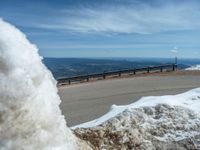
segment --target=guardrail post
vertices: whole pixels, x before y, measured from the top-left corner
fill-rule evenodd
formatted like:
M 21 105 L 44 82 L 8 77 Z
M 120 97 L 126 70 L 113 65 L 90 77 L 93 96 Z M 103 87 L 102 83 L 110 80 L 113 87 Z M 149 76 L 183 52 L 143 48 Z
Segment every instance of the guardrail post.
M 133 74 L 135 75 L 136 74 L 136 70 L 134 68 Z
M 160 72 L 163 72 L 163 66 L 160 67 Z
M 175 64 L 173 64 L 173 71 L 175 71 Z
M 105 70 L 103 74 L 103 79 L 106 79 Z
M 87 74 L 86 81 L 89 82 L 89 76 L 87 72 Z
M 147 68 L 147 73 L 150 73 L 150 67 Z
M 121 77 L 121 73 L 119 73 L 119 77 Z

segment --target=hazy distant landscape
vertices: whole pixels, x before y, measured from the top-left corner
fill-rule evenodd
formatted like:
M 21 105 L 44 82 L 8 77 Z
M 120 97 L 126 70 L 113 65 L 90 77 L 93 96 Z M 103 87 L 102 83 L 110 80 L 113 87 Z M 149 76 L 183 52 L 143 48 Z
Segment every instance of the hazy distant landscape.
M 101 73 L 105 71 L 110 71 L 126 69 L 135 68 L 139 68 L 149 66 L 154 66 L 164 64 L 174 63 L 174 59 L 166 58 L 105 58 L 100 58 L 96 59 L 88 58 L 44 58 L 43 61 L 48 68 L 49 69 L 50 69 L 56 79 L 63 77 L 69 77 L 73 76 L 89 74 L 94 73 Z M 194 65 L 200 64 L 200 59 L 180 59 L 178 65 L 180 69 L 183 69 L 191 66 Z

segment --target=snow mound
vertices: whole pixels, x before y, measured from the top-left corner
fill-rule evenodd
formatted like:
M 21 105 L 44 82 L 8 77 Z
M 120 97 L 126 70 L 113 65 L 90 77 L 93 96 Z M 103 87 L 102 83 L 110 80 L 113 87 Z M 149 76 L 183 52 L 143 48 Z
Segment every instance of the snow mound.
M 184 69 L 187 70 L 200 70 L 200 65 L 194 65 L 196 66 L 191 66 L 191 67 Z
M 54 79 L 52 75 L 41 62 L 41 58 L 38 54 L 38 49 L 26 39 L 26 36 L 13 26 L 0 19 L 0 91 L 0 149 L 3 150 L 56 150 L 77 149 L 77 140 L 70 130 L 66 125 L 65 119 L 60 110 L 59 105 L 61 101 L 57 93 L 56 81 Z
M 84 139 L 89 142 L 94 149 L 112 149 L 110 148 L 119 149 L 172 149 L 196 149 L 200 148 L 200 103 L 200 88 L 186 92 L 182 94 L 172 96 L 150 97 L 145 97 L 141 99 L 137 102 L 129 105 L 121 106 L 115 106 L 110 108 L 112 109 L 108 113 L 96 120 L 73 127 L 75 133 L 79 138 Z
M 105 122 L 98 126 L 91 128 L 78 128 L 74 131 L 78 137 L 90 142 L 91 146 L 95 149 L 124 149 L 122 150 L 131 149 L 138 149 L 142 150 L 155 149 L 197 149 L 199 145 L 200 135 L 200 118 L 190 110 L 182 107 L 172 107 L 168 105 L 161 104 L 154 107 L 135 108 L 127 110 Z

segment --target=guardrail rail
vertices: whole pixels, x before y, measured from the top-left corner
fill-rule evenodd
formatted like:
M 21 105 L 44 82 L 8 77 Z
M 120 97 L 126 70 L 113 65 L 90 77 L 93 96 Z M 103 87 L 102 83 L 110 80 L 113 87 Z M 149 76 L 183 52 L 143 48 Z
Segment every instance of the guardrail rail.
M 89 82 L 91 80 L 102 80 L 112 76 L 116 77 L 120 77 L 125 74 L 128 75 L 135 75 L 139 73 L 147 73 L 158 72 L 171 71 L 175 71 L 177 68 L 177 64 L 166 64 L 164 65 L 156 66 L 152 66 L 140 68 L 126 69 L 125 70 L 113 71 L 105 72 L 101 73 L 89 74 L 77 76 L 62 78 L 57 79 L 58 83 L 58 85 L 69 85 L 75 83 Z

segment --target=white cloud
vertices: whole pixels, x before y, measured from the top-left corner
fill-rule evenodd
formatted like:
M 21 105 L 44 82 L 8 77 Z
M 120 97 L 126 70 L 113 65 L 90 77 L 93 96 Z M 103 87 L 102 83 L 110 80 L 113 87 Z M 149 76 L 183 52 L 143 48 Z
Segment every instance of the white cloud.
M 140 5 L 138 8 L 133 5 L 127 6 L 111 6 L 95 8 L 86 8 L 66 10 L 62 11 L 62 16 L 58 18 L 54 18 L 53 23 L 40 23 L 34 25 L 40 28 L 61 30 L 65 30 L 69 31 L 85 33 L 133 33 L 148 34 L 158 32 L 172 31 L 177 30 L 184 30 L 195 29 L 200 27 L 200 19 L 199 21 L 200 15 L 199 6 L 192 3 L 184 3 L 180 4 L 175 3 L 171 4 L 168 4 L 157 7 L 148 5 Z
M 150 48 L 158 46 L 162 46 L 162 44 L 69 44 L 67 43 L 63 45 L 54 45 L 56 44 L 50 45 L 52 44 L 44 45 L 40 45 L 40 48 L 49 49 L 78 49 L 82 48 L 89 49 L 120 49 L 137 48 L 142 48 L 146 47 Z
M 176 54 L 178 53 L 178 49 L 179 48 L 175 47 L 171 50 L 170 51 L 171 53 Z

